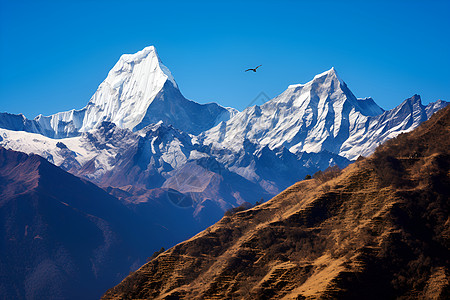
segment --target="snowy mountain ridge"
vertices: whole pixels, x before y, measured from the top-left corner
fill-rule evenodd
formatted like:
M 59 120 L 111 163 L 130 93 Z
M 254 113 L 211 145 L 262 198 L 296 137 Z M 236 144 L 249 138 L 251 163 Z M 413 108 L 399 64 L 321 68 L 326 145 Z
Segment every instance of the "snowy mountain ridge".
M 202 201 L 213 201 L 222 209 L 244 201 L 255 202 L 254 195 L 274 195 L 309 174 L 336 164 L 343 167 L 359 156 L 370 155 L 379 144 L 401 133 L 412 130 L 448 103 L 440 100 L 424 107 L 418 94 L 406 100 L 393 110 L 385 111 L 370 98 L 356 98 L 334 68 L 317 75 L 308 83 L 291 85 L 280 95 L 260 106 L 249 107 L 241 112 L 212 103 L 199 104 L 183 97 L 171 73 L 161 62 L 154 47 L 150 46 L 134 54 L 122 55 L 84 109 L 63 112 L 47 117 L 40 115 L 34 120 L 28 120 L 22 115 L 0 114 L 0 146 L 9 149 L 38 154 L 73 174 L 86 178 L 105 188 L 123 189 L 126 193 L 144 195 L 146 191 L 133 192 L 129 190 L 164 188 L 184 192 L 189 191 L 195 209 L 204 206 Z
M 293 153 L 311 152 L 316 153 L 327 151 L 354 160 L 360 155 L 369 155 L 378 144 L 402 132 L 412 130 L 429 117 L 427 111 L 436 111 L 448 104 L 442 100 L 424 107 L 420 101 L 420 97 L 416 95 L 412 99 L 411 109 L 401 109 L 409 100 L 403 103 L 397 108 L 387 112 L 380 108 L 371 98 L 357 99 L 345 84 L 338 76 L 334 68 L 315 76 L 313 80 L 305 84 L 290 85 L 287 90 L 278 96 L 260 106 L 250 107 L 236 114 L 232 118 L 201 134 L 199 140 L 218 149 L 225 148 L 237 151 L 243 148 L 244 141 L 249 140 L 258 144 L 262 147 L 267 145 L 271 149 L 286 147 Z
M 0 113 L 0 128 L 38 133 L 53 138 L 63 138 L 76 136 L 93 129 L 99 124 L 104 121 L 112 122 L 121 128 L 125 128 L 134 131 L 161 120 L 168 124 L 172 124 L 181 128 L 188 133 L 197 134 L 212 127 L 221 121 L 226 120 L 231 116 L 236 113 L 235 109 L 223 107 L 215 103 L 199 104 L 183 97 L 169 69 L 162 64 L 154 46 L 149 46 L 134 54 L 124 54 L 113 67 L 90 100 L 86 107 L 79 110 L 73 110 L 62 112 L 49 116 L 38 115 L 34 120 L 28 120 L 22 116 L 13 115 L 5 113 Z
M 174 88 L 178 88 L 176 82 L 168 69 L 161 62 L 154 47 L 150 46 L 134 54 L 124 54 L 108 74 L 107 78 L 103 81 L 94 95 L 89 102 L 86 108 L 86 113 L 80 131 L 85 132 L 93 129 L 95 125 L 102 121 L 110 121 L 122 128 L 133 129 L 142 121 L 149 106 L 155 99 L 166 83 L 171 84 Z
M 360 155 L 369 156 L 380 143 L 415 128 L 449 103 L 440 100 L 424 106 L 417 94 L 390 110 L 384 111 L 370 98 L 356 98 L 334 68 L 315 76 L 309 83 L 291 85 L 280 95 L 260 106 L 249 107 L 241 112 L 212 103 L 200 104 L 184 98 L 170 72 L 161 62 L 153 46 L 136 53 L 122 55 L 85 107 L 29 120 L 20 114 L 0 113 L 0 155 L 4 162 L 3 194 L 14 199 L 4 215 L 15 222 L 13 230 L 7 230 L 11 236 L 6 245 L 15 245 L 11 254 L 22 251 L 25 258 L 36 249 L 57 249 L 64 240 L 77 258 L 80 254 L 78 245 L 80 234 L 92 241 L 86 251 L 86 273 L 97 277 L 99 266 L 115 261 L 128 266 L 133 263 L 127 251 L 119 252 L 134 244 L 120 237 L 138 236 L 146 247 L 136 246 L 146 253 L 174 245 L 194 235 L 222 218 L 228 209 L 241 205 L 245 206 L 270 199 L 306 176 L 335 165 L 344 168 Z M 49 265 L 60 282 L 67 273 L 47 264 L 47 256 L 42 265 L 32 262 L 24 273 L 38 265 L 34 278 L 47 279 Z M 43 179 L 26 180 L 31 173 L 30 160 L 44 167 Z M 50 258 L 57 262 L 67 256 L 59 250 Z M 93 277 L 83 276 L 83 282 L 99 286 Z M 37 194 L 27 187 L 29 183 L 47 187 L 37 189 Z M 117 270 L 103 269 L 103 274 L 118 276 Z M 44 283 L 45 291 L 54 289 L 44 280 L 35 280 Z M 29 231 L 40 237 L 33 239 L 26 236 Z M 39 155 L 30 157 L 10 150 Z M 81 208 L 94 207 L 96 211 L 80 209 L 79 204 L 83 204 Z M 45 242 L 48 248 L 43 248 L 35 242 Z M 53 232 L 59 232 L 57 240 L 51 238 Z M 135 228 L 129 232 L 123 232 L 121 228 Z M 93 195 L 84 190 L 95 190 Z M 116 252 L 124 259 L 116 258 Z

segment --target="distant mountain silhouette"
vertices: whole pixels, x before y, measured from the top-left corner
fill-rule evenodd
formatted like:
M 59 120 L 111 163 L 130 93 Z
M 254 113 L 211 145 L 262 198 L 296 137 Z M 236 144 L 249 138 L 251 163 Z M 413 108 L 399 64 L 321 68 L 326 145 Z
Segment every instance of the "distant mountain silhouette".
M 30 155 L 0 148 L 0 294 L 2 299 L 96 299 L 112 284 L 116 283 L 134 267 L 146 261 L 142 248 L 147 248 L 145 241 L 136 239 L 146 235 L 138 230 L 143 226 L 137 222 L 133 213 L 118 200 L 93 184 L 69 174 L 37 155 Z

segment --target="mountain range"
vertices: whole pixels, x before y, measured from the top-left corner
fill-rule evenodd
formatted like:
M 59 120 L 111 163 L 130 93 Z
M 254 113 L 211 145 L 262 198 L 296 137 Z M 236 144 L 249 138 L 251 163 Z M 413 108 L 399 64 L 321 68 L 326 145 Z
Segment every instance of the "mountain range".
M 450 233 L 448 192 L 450 188 L 449 166 L 450 162 L 450 107 L 447 107 L 415 130 L 388 141 L 367 158 L 362 158 L 345 169 L 325 172 L 313 179 L 298 182 L 267 202 L 250 209 L 226 215 L 219 222 L 186 241 L 160 254 L 106 293 L 102 299 L 447 299 L 450 295 L 449 273 Z
M 51 138 L 61 138 L 77 136 L 83 132 L 87 132 L 103 121 L 111 121 L 121 128 L 137 130 L 160 120 L 183 130 L 188 133 L 197 134 L 212 127 L 217 123 L 235 113 L 234 109 L 227 109 L 213 103 L 203 105 L 186 99 L 182 96 L 175 81 L 168 68 L 164 66 L 158 56 L 154 47 L 150 46 L 134 54 L 128 54 L 122 55 L 85 107 L 79 110 L 73 110 L 62 112 L 49 116 L 38 115 L 34 120 L 28 120 L 22 115 L 2 114 L 0 121 L 0 128 L 38 133 Z
M 4 216 L 16 216 L 18 196 L 42 184 L 39 178 L 48 178 L 49 186 L 38 190 L 46 190 L 34 203 L 40 203 L 49 197 L 59 203 L 69 203 L 73 193 L 84 191 L 79 201 L 96 201 L 97 197 L 108 199 L 117 206 L 117 214 L 131 221 L 122 228 L 109 215 L 101 218 L 116 236 L 124 236 L 122 229 L 136 232 L 130 236 L 129 249 L 108 252 L 105 257 L 128 257 L 115 265 L 118 274 L 124 274 L 144 260 L 147 254 L 164 247 L 168 248 L 186 239 L 218 221 L 226 211 L 234 207 L 252 205 L 258 201 L 270 199 L 306 176 L 336 165 L 343 168 L 359 157 L 371 155 L 378 145 L 403 133 L 411 131 L 449 103 L 439 100 L 424 106 L 417 94 L 392 109 L 384 112 L 371 98 L 356 98 L 334 68 L 316 76 L 308 83 L 289 86 L 285 92 L 260 106 L 251 106 L 240 112 L 214 103 L 200 104 L 185 98 L 167 67 L 163 65 L 154 47 L 150 46 L 134 54 L 123 54 L 84 108 L 45 116 L 40 115 L 31 121 L 22 115 L 0 113 L 0 148 L 8 163 L 0 166 L 5 173 L 4 186 L 17 186 L 8 192 Z M 28 271 L 19 270 L 13 275 L 5 273 L 24 282 L 22 286 L 11 289 L 2 287 L 6 294 L 21 298 L 31 298 L 48 290 L 67 291 L 69 279 L 54 271 L 55 282 L 30 285 L 25 284 L 35 265 L 48 258 L 40 257 L 37 261 L 26 263 Z M 91 278 L 98 278 L 113 285 L 121 275 L 111 276 L 107 272 L 99 273 L 94 263 L 75 272 L 80 280 L 71 287 L 80 287 L 97 282 Z M 29 176 L 24 167 L 14 167 L 36 159 L 40 162 L 29 167 L 36 172 L 33 185 L 24 185 L 22 176 Z M 63 216 L 67 213 L 58 207 L 50 210 L 30 213 L 40 220 L 45 228 L 57 226 L 43 217 L 52 210 Z M 45 251 L 60 244 L 66 239 L 77 239 L 78 235 L 69 230 L 68 238 L 54 232 Z M 99 200 L 98 211 L 93 212 L 74 206 L 76 210 L 86 215 L 95 216 L 109 213 L 107 201 Z M 84 216 L 73 222 L 86 229 L 86 236 L 97 230 Z M 92 260 L 96 247 L 89 245 L 78 260 Z M 12 225 L 16 233 L 31 225 L 18 221 Z M 140 234 L 149 238 L 147 244 L 142 246 L 141 240 L 131 238 Z M 34 251 L 34 243 L 23 245 L 25 253 Z M 69 256 L 64 261 L 76 266 L 79 261 Z M 69 181 L 78 181 L 77 189 L 71 191 Z M 41 174 L 38 165 L 49 165 L 45 174 Z M 97 283 L 93 298 L 97 297 L 102 284 Z M 51 196 L 53 188 L 58 190 L 57 196 Z M 20 247 L 14 246 L 10 252 L 19 251 Z M 127 239 L 118 238 L 120 246 Z M 142 250 L 133 253 L 134 245 Z M 7 267 L 9 259 L 0 262 Z M 7 177 L 13 172 L 17 172 L 18 176 Z M 72 179 L 59 182 L 59 177 Z M 8 218 L 21 220 L 24 216 Z M 5 239 L 5 245 L 13 242 Z M 68 245 L 65 251 L 72 251 Z M 49 261 L 56 261 L 51 255 Z
M 411 97 L 392 110 L 384 111 L 371 98 L 357 99 L 333 68 L 316 76 L 308 83 L 289 86 L 285 92 L 260 106 L 248 107 L 242 112 L 213 103 L 199 104 L 184 98 L 168 68 L 163 65 L 154 47 L 150 46 L 132 55 L 122 55 L 84 109 L 58 113 L 47 117 L 40 115 L 29 121 L 22 115 L 0 114 L 1 146 L 9 149 L 38 154 L 73 174 L 87 179 L 105 188 L 128 189 L 130 185 L 147 189 L 167 187 L 198 197 L 211 182 L 208 178 L 216 177 L 214 190 L 229 190 L 225 194 L 215 193 L 216 199 L 226 194 L 224 201 L 213 200 L 215 206 L 222 211 L 245 202 L 254 202 L 262 198 L 270 198 L 306 175 L 336 164 L 343 167 L 360 156 L 370 155 L 378 145 L 400 133 L 412 130 L 448 103 L 440 100 L 424 107 L 418 94 Z M 198 166 L 195 178 L 186 178 L 183 169 L 186 164 Z M 256 197 L 241 194 L 234 186 L 236 181 L 241 188 L 252 190 Z M 222 178 L 229 175 L 235 180 L 227 179 L 224 188 Z M 208 197 L 201 197 L 194 202 L 200 204 Z

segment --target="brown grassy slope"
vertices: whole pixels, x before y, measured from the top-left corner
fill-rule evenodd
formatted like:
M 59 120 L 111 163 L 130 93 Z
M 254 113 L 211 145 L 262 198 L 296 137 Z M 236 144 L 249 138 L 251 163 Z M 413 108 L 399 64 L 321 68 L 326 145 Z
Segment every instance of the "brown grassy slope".
M 380 147 L 374 155 L 351 165 L 335 178 L 323 183 L 316 179 L 299 182 L 266 203 L 255 208 L 222 218 L 218 223 L 188 240 L 168 250 L 130 275 L 104 295 L 104 299 L 287 299 L 322 298 L 388 299 L 393 298 L 449 298 L 449 264 L 450 230 L 449 207 L 450 176 L 449 171 L 450 105 L 410 134 L 404 134 Z

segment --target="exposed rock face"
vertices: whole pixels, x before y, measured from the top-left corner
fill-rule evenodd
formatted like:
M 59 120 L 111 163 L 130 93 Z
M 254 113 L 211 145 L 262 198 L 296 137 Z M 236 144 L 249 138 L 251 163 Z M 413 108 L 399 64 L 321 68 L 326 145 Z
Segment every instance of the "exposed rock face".
M 357 161 L 338 174 L 325 174 L 318 178 L 297 183 L 265 204 L 228 216 L 201 233 L 161 254 L 122 281 L 104 295 L 103 299 L 230 299 L 234 298 L 259 299 L 347 298 L 364 299 L 417 298 L 445 299 L 449 297 L 450 222 L 449 215 L 450 167 L 450 109 L 448 106 L 412 132 L 401 135 L 378 148 L 374 155 Z

